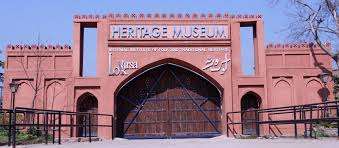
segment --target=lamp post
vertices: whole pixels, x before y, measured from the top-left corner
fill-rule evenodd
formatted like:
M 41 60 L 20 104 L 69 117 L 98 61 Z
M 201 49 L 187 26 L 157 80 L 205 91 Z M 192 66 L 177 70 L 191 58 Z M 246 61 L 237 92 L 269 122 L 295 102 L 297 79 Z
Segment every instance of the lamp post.
M 329 112 L 327 112 L 327 105 L 326 101 L 328 101 L 327 94 L 324 93 L 326 93 L 325 91 L 327 87 L 328 86 L 326 86 L 329 81 L 331 81 L 332 76 L 331 75 L 330 73 L 324 72 L 320 74 L 319 73 L 319 77 L 323 84 L 324 84 L 324 88 L 322 94 L 323 92 L 323 97 L 325 97 L 324 100 L 325 104 L 324 105 L 324 113 L 325 117 L 329 117 Z
M 15 83 L 16 82 L 11 82 L 9 85 L 11 93 L 11 109 L 14 109 L 15 105 L 15 94 L 17 91 L 19 84 Z
M 14 148 L 16 147 L 16 133 L 15 128 L 16 118 L 15 105 L 15 94 L 17 91 L 19 84 L 18 84 L 13 81 L 9 84 L 9 85 L 11 93 L 11 109 L 13 110 L 13 114 L 12 121 L 10 121 L 12 125 L 13 126 L 9 128 L 12 128 L 10 132 L 13 134 L 11 134 L 12 138 L 12 143 Z
M 326 72 L 322 72 L 324 73 L 319 74 L 319 77 L 322 82 L 326 85 L 331 79 L 331 74 Z
M 322 82 L 323 83 L 325 88 L 328 87 L 326 86 L 329 81 L 331 81 L 331 79 L 332 77 L 330 73 L 324 72 L 320 74 L 319 73 L 319 77 Z M 324 95 L 325 98 L 324 99 L 324 101 L 328 101 L 327 98 L 327 97 L 328 96 Z

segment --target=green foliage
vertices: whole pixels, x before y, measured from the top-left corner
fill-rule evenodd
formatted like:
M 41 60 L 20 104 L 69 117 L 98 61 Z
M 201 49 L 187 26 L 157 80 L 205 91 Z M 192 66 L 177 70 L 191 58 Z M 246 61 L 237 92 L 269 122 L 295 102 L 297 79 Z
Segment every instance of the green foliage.
M 9 114 L 7 113 L 2 113 L 4 114 L 0 114 L 0 124 L 9 124 Z M 25 118 L 23 114 L 16 114 L 16 119 L 17 123 L 22 123 L 25 119 L 23 118 Z
M 328 135 L 323 131 L 314 131 L 313 133 L 314 135 L 312 136 L 319 137 L 331 137 Z
M 333 133 L 333 129 L 336 129 L 338 125 L 333 122 L 334 123 L 330 122 L 319 122 L 314 125 L 314 127 L 313 136 L 318 137 L 329 137 L 336 136 L 336 132 L 334 131 Z
M 28 129 L 27 132 L 28 134 L 33 135 L 38 137 L 42 136 L 42 132 L 38 130 L 37 129 L 36 127 L 32 127 Z
M 3 128 L 1 128 L 0 131 L 0 146 L 3 145 L 5 145 L 6 144 L 8 139 L 7 130 L 6 130 Z
M 21 131 L 16 132 L 16 140 L 17 144 L 30 144 L 43 143 L 45 140 L 45 135 L 39 130 L 35 127 L 29 127 L 31 128 L 21 130 Z M 0 146 L 2 145 L 6 145 L 8 140 L 8 130 L 1 126 L 0 129 Z M 9 113 L 3 113 L 1 114 L 0 115 L 0 125 L 8 125 L 10 121 L 9 118 Z M 24 114 L 18 114 L 20 113 L 16 114 L 16 122 L 19 123 L 24 123 L 28 121 L 30 120 L 27 120 L 29 116 L 25 116 Z M 52 140 L 52 136 L 51 135 L 47 135 L 48 137 L 48 141 L 50 141 Z
M 30 128 L 26 131 L 22 132 L 17 132 L 16 135 L 16 142 L 18 145 L 33 144 L 42 143 L 46 140 L 45 139 L 44 135 L 40 131 L 35 128 Z M 1 129 L 0 130 L 0 146 L 2 145 L 6 145 L 8 140 L 8 135 L 7 130 Z M 47 135 L 48 141 L 52 141 L 52 137 L 51 135 Z
M 339 77 L 338 73 L 339 73 L 338 71 L 334 71 L 332 75 L 333 83 L 334 81 L 333 91 L 335 98 L 335 100 L 339 100 L 338 96 L 335 94 L 339 93 Z
M 0 129 L 0 136 L 7 136 L 8 133 L 6 129 L 5 131 L 2 127 L 2 129 Z
M 239 139 L 255 139 L 258 137 L 254 135 L 236 135 L 236 138 Z
M 330 122 L 328 122 L 322 121 L 324 122 L 319 122 L 315 125 L 319 127 L 320 125 L 320 127 L 329 128 L 337 128 L 337 124 L 334 124 Z

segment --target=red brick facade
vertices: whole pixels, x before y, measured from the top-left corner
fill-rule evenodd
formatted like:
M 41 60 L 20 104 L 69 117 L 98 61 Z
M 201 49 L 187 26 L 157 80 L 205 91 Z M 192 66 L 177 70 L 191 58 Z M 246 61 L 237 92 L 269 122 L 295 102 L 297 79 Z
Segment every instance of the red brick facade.
M 9 107 L 10 93 L 8 85 L 11 81 L 16 81 L 21 84 L 17 93 L 15 106 L 30 107 L 41 108 L 73 111 L 77 111 L 78 99 L 85 95 L 97 98 L 97 105 L 96 112 L 117 115 L 120 111 L 117 103 L 120 96 L 120 91 L 133 86 L 129 85 L 137 79 L 157 67 L 168 64 L 183 68 L 196 77 L 201 77 L 219 92 L 220 123 L 217 131 L 225 134 L 225 116 L 226 112 L 242 110 L 242 97 L 250 93 L 260 101 L 259 108 L 263 108 L 319 102 L 323 101 L 320 90 L 324 87 L 317 76 L 324 70 L 331 71 L 331 59 L 319 47 L 306 44 L 269 44 L 265 47 L 264 38 L 264 24 L 261 15 L 200 14 L 109 14 L 107 15 L 75 15 L 73 21 L 73 42 L 72 49 L 69 45 L 62 46 L 56 45 L 50 46 L 38 45 L 9 45 L 6 50 L 6 57 L 4 91 L 4 109 Z M 83 42 L 83 32 L 85 27 L 92 27 L 97 28 L 97 73 L 96 77 L 82 77 L 82 62 L 87 62 L 82 58 Z M 240 26 L 254 26 L 255 74 L 250 76 L 243 75 L 241 69 L 241 61 Z M 175 29 L 191 29 L 197 33 L 175 36 Z M 111 135 L 110 130 L 99 128 L 98 135 L 107 138 Z M 143 83 L 140 87 L 147 87 L 147 80 L 139 83 Z M 98 119 L 99 123 L 109 122 L 103 119 Z M 150 35 L 146 32 L 136 33 L 148 29 Z M 332 92 L 331 83 L 327 88 Z M 329 98 L 333 98 L 331 92 Z M 173 134 L 173 130 L 169 133 Z

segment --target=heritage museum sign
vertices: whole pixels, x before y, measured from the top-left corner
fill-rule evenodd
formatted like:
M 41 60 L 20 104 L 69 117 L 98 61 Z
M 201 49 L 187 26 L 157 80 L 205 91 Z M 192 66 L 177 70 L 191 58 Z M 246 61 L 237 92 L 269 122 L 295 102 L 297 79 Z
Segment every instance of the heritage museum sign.
M 121 40 L 146 39 L 182 39 L 182 40 L 186 39 L 190 40 L 191 39 L 229 39 L 228 26 L 226 25 L 182 25 L 178 26 L 170 25 L 159 26 L 149 25 L 110 25 L 110 39 L 115 40 Z

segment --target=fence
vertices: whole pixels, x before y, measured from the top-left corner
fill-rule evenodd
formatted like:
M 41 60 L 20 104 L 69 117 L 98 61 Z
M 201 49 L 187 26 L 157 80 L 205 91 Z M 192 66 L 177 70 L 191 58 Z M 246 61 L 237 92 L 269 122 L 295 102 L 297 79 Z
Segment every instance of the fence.
M 27 108 L 17 107 L 13 110 L 9 109 L 0 109 L 0 114 L 2 117 L 2 123 L 0 123 L 0 127 L 8 132 L 8 146 L 12 145 L 14 148 L 16 145 L 16 133 L 21 130 L 26 130 L 30 128 L 35 128 L 43 133 L 45 143 L 48 144 L 48 136 L 52 136 L 52 142 L 54 145 L 56 138 L 58 144 L 61 144 L 62 136 L 75 137 L 74 133 L 77 132 L 78 136 L 83 136 L 89 139 L 89 142 L 92 142 L 92 138 L 96 133 L 91 132 L 96 128 L 101 127 L 111 128 L 112 138 L 114 137 L 114 119 L 113 115 L 107 114 L 102 114 L 83 112 L 75 112 L 52 110 L 35 109 Z M 249 124 L 255 129 L 255 133 L 259 138 L 261 125 L 268 125 L 268 131 L 275 136 L 283 135 L 283 132 L 276 126 L 283 125 L 293 125 L 294 137 L 298 137 L 298 125 L 303 125 L 305 135 L 306 137 L 309 130 L 309 136 L 312 137 L 313 125 L 322 122 L 336 122 L 338 131 L 337 135 L 339 136 L 339 101 L 332 101 L 328 102 L 310 104 L 293 106 L 282 107 L 263 109 L 256 109 L 248 111 L 239 111 L 226 113 L 226 131 L 227 136 L 230 136 L 230 132 L 235 137 L 239 132 L 239 126 L 242 126 L 242 132 L 245 124 Z M 242 117 L 246 112 L 252 112 L 254 116 L 254 120 L 243 120 Z M 97 124 L 98 118 L 108 118 L 106 124 Z M 62 134 L 62 131 L 66 131 L 66 135 Z M 95 118 L 97 120 L 91 120 Z
M 327 102 L 301 105 L 293 106 L 282 107 L 263 109 L 258 109 L 242 111 L 228 112 L 226 115 L 226 132 L 227 136 L 230 136 L 230 132 L 234 136 L 244 133 L 244 126 L 249 124 L 253 125 L 255 132 L 254 131 L 255 136 L 260 137 L 261 125 L 268 125 L 269 134 L 273 134 L 275 136 L 283 136 L 282 130 L 277 126 L 284 125 L 290 125 L 294 126 L 291 128 L 294 132 L 294 137 L 297 138 L 298 136 L 298 125 L 304 125 L 304 136 L 308 138 L 308 132 L 310 137 L 314 137 L 313 134 L 313 125 L 318 123 L 325 122 L 336 122 L 337 126 L 337 135 L 339 138 L 339 101 L 331 101 Z M 243 115 L 247 113 L 251 112 L 255 115 L 254 120 L 243 120 Z
M 57 137 L 58 144 L 62 144 L 61 143 L 62 136 L 69 137 L 74 137 L 74 133 L 79 134 L 76 136 L 82 136 L 88 138 L 90 143 L 92 141 L 92 137 L 96 136 L 96 132 L 93 133 L 94 129 L 99 127 L 103 127 L 110 128 L 112 132 L 112 139 L 114 136 L 114 120 L 113 115 L 107 114 L 103 114 L 83 112 L 74 112 L 54 110 L 47 110 L 17 107 L 13 110 L 9 109 L 0 109 L 0 114 L 2 117 L 2 122 L 0 126 L 2 129 L 7 131 L 8 135 L 8 146 L 12 145 L 14 148 L 16 145 L 16 134 L 18 131 L 27 130 L 33 128 L 43 133 L 44 139 L 45 144 L 48 144 L 48 140 L 49 136 L 52 136 L 52 143 L 54 144 Z M 98 118 L 109 118 L 105 121 L 110 121 L 109 124 L 97 124 Z M 62 132 L 67 132 L 63 134 Z

